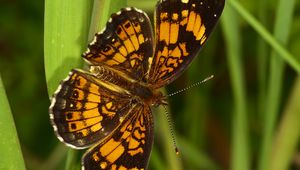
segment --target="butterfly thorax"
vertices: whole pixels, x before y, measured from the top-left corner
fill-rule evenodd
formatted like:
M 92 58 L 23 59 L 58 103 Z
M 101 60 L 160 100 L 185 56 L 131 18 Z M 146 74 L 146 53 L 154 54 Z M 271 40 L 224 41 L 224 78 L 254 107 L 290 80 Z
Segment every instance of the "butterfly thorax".
M 90 68 L 90 72 L 92 72 L 94 76 L 95 76 L 106 84 L 107 84 L 111 85 L 107 88 L 109 88 L 116 91 L 126 93 L 130 96 L 132 97 L 133 102 L 143 103 L 147 105 L 154 106 L 156 107 L 160 105 L 166 105 L 167 103 L 166 99 L 162 92 L 157 89 L 154 88 L 150 85 L 144 82 L 143 79 L 137 80 L 135 80 L 128 76 L 119 72 L 118 71 L 118 70 L 111 69 L 105 66 L 91 66 Z
M 162 92 L 158 90 L 154 90 L 148 87 L 149 86 L 144 86 L 140 84 L 135 84 L 135 86 L 132 90 L 133 94 L 137 97 L 139 103 L 140 102 L 145 103 L 145 104 L 156 107 L 160 105 L 166 105 L 167 103 L 166 97 L 162 94 Z

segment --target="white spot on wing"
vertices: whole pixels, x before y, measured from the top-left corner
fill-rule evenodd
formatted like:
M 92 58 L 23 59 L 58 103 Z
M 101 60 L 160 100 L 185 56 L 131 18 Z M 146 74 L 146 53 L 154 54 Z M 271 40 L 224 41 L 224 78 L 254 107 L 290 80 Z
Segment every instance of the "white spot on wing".
M 140 9 L 136 8 L 133 9 L 140 13 L 145 14 L 145 12 Z
M 54 94 L 56 94 L 54 95 L 58 94 L 62 87 L 62 85 L 60 84 Z M 69 78 L 69 76 L 63 80 L 64 81 L 66 81 L 67 78 Z
M 58 139 L 62 142 L 64 142 L 63 138 L 61 136 L 57 136 Z M 55 127 L 54 125 L 53 127 Z
M 54 116 L 51 112 L 50 117 L 50 119 L 53 120 L 54 118 Z
M 85 54 L 90 53 L 89 47 L 86 51 L 85 53 L 84 51 L 84 55 L 87 55 Z
M 54 96 L 51 100 L 51 104 L 49 108 L 51 110 L 52 110 L 54 106 L 56 101 L 55 97 Z
M 96 35 L 93 40 L 90 44 L 90 45 L 94 45 L 96 43 L 97 39 Z
M 99 33 L 99 34 L 103 34 L 106 29 L 106 25 Z
M 85 58 L 83 58 L 84 60 L 87 64 L 92 65 L 92 63 L 88 60 Z
M 57 126 L 54 125 L 53 128 L 56 133 L 58 129 L 57 130 Z
M 79 147 L 77 147 L 71 144 L 67 143 L 64 143 L 69 147 L 70 147 L 74 149 L 79 149 Z

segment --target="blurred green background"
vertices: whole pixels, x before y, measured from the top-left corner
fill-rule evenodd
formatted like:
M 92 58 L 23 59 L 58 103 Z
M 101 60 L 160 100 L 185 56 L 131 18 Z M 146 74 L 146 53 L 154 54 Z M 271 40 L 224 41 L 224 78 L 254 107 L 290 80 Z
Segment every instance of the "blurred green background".
M 300 2 L 293 0 L 239 1 L 227 0 L 224 12 L 219 23 L 198 58 L 194 60 L 186 73 L 165 89 L 169 93 L 182 89 L 213 74 L 215 78 L 184 93 L 169 98 L 169 112 L 173 119 L 177 144 L 181 153 L 177 157 L 174 151 L 168 125 L 163 109 L 154 109 L 155 123 L 155 139 L 149 169 L 163 169 L 246 170 L 271 170 L 300 169 L 299 137 L 300 133 L 300 81 L 299 77 L 300 67 Z M 50 103 L 49 99 L 61 79 L 65 78 L 70 69 L 75 67 L 83 68 L 83 61 L 80 56 L 95 31 L 103 27 L 109 15 L 123 6 L 134 6 L 145 10 L 152 20 L 156 0 L 146 0 L 142 2 L 138 0 L 97 0 L 93 1 L 67 0 L 55 0 L 37 1 L 31 0 L 7 1 L 3 0 L 0 6 L 0 71 L 3 87 L 0 80 L 0 154 L 6 158 L 0 161 L 0 169 L 22 169 L 22 157 L 16 161 L 18 146 L 15 139 L 12 143 L 7 142 L 14 135 L 12 119 L 7 119 L 12 114 L 18 135 L 22 153 L 26 168 L 31 170 L 48 169 L 80 169 L 80 157 L 83 152 L 74 151 L 61 144 L 55 136 L 49 121 L 48 107 Z M 3 88 L 4 86 L 11 111 L 5 107 L 7 103 Z M 13 164 L 19 164 L 19 168 L 14 167 Z M 66 58 L 61 59 L 64 55 L 70 55 Z

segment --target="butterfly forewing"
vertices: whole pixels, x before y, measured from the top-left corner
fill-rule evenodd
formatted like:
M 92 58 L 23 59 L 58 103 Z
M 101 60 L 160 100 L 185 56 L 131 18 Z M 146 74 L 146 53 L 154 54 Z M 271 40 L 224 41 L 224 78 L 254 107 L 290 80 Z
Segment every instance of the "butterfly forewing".
M 134 79 L 140 79 L 146 74 L 148 67 L 148 60 L 153 54 L 153 38 L 151 26 L 150 21 L 146 14 L 143 12 L 134 8 L 124 8 L 118 13 L 112 15 L 103 32 L 96 34 L 95 38 L 89 46 L 87 52 L 82 56 L 86 59 L 91 63 L 95 65 L 106 65 L 111 67 L 128 75 Z
M 156 21 L 155 25 L 156 37 L 156 45 L 154 57 L 151 64 L 149 79 L 149 83 L 158 88 L 168 84 L 178 77 L 185 70 L 204 44 L 217 22 L 220 16 L 224 6 L 224 0 L 162 0 L 157 4 L 156 11 Z

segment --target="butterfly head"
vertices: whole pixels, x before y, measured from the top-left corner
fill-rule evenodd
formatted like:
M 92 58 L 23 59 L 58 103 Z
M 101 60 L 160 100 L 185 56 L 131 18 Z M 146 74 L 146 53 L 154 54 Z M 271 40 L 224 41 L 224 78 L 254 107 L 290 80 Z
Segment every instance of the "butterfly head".
M 161 105 L 168 105 L 167 98 L 161 91 L 154 91 L 151 103 L 152 106 L 157 107 Z

